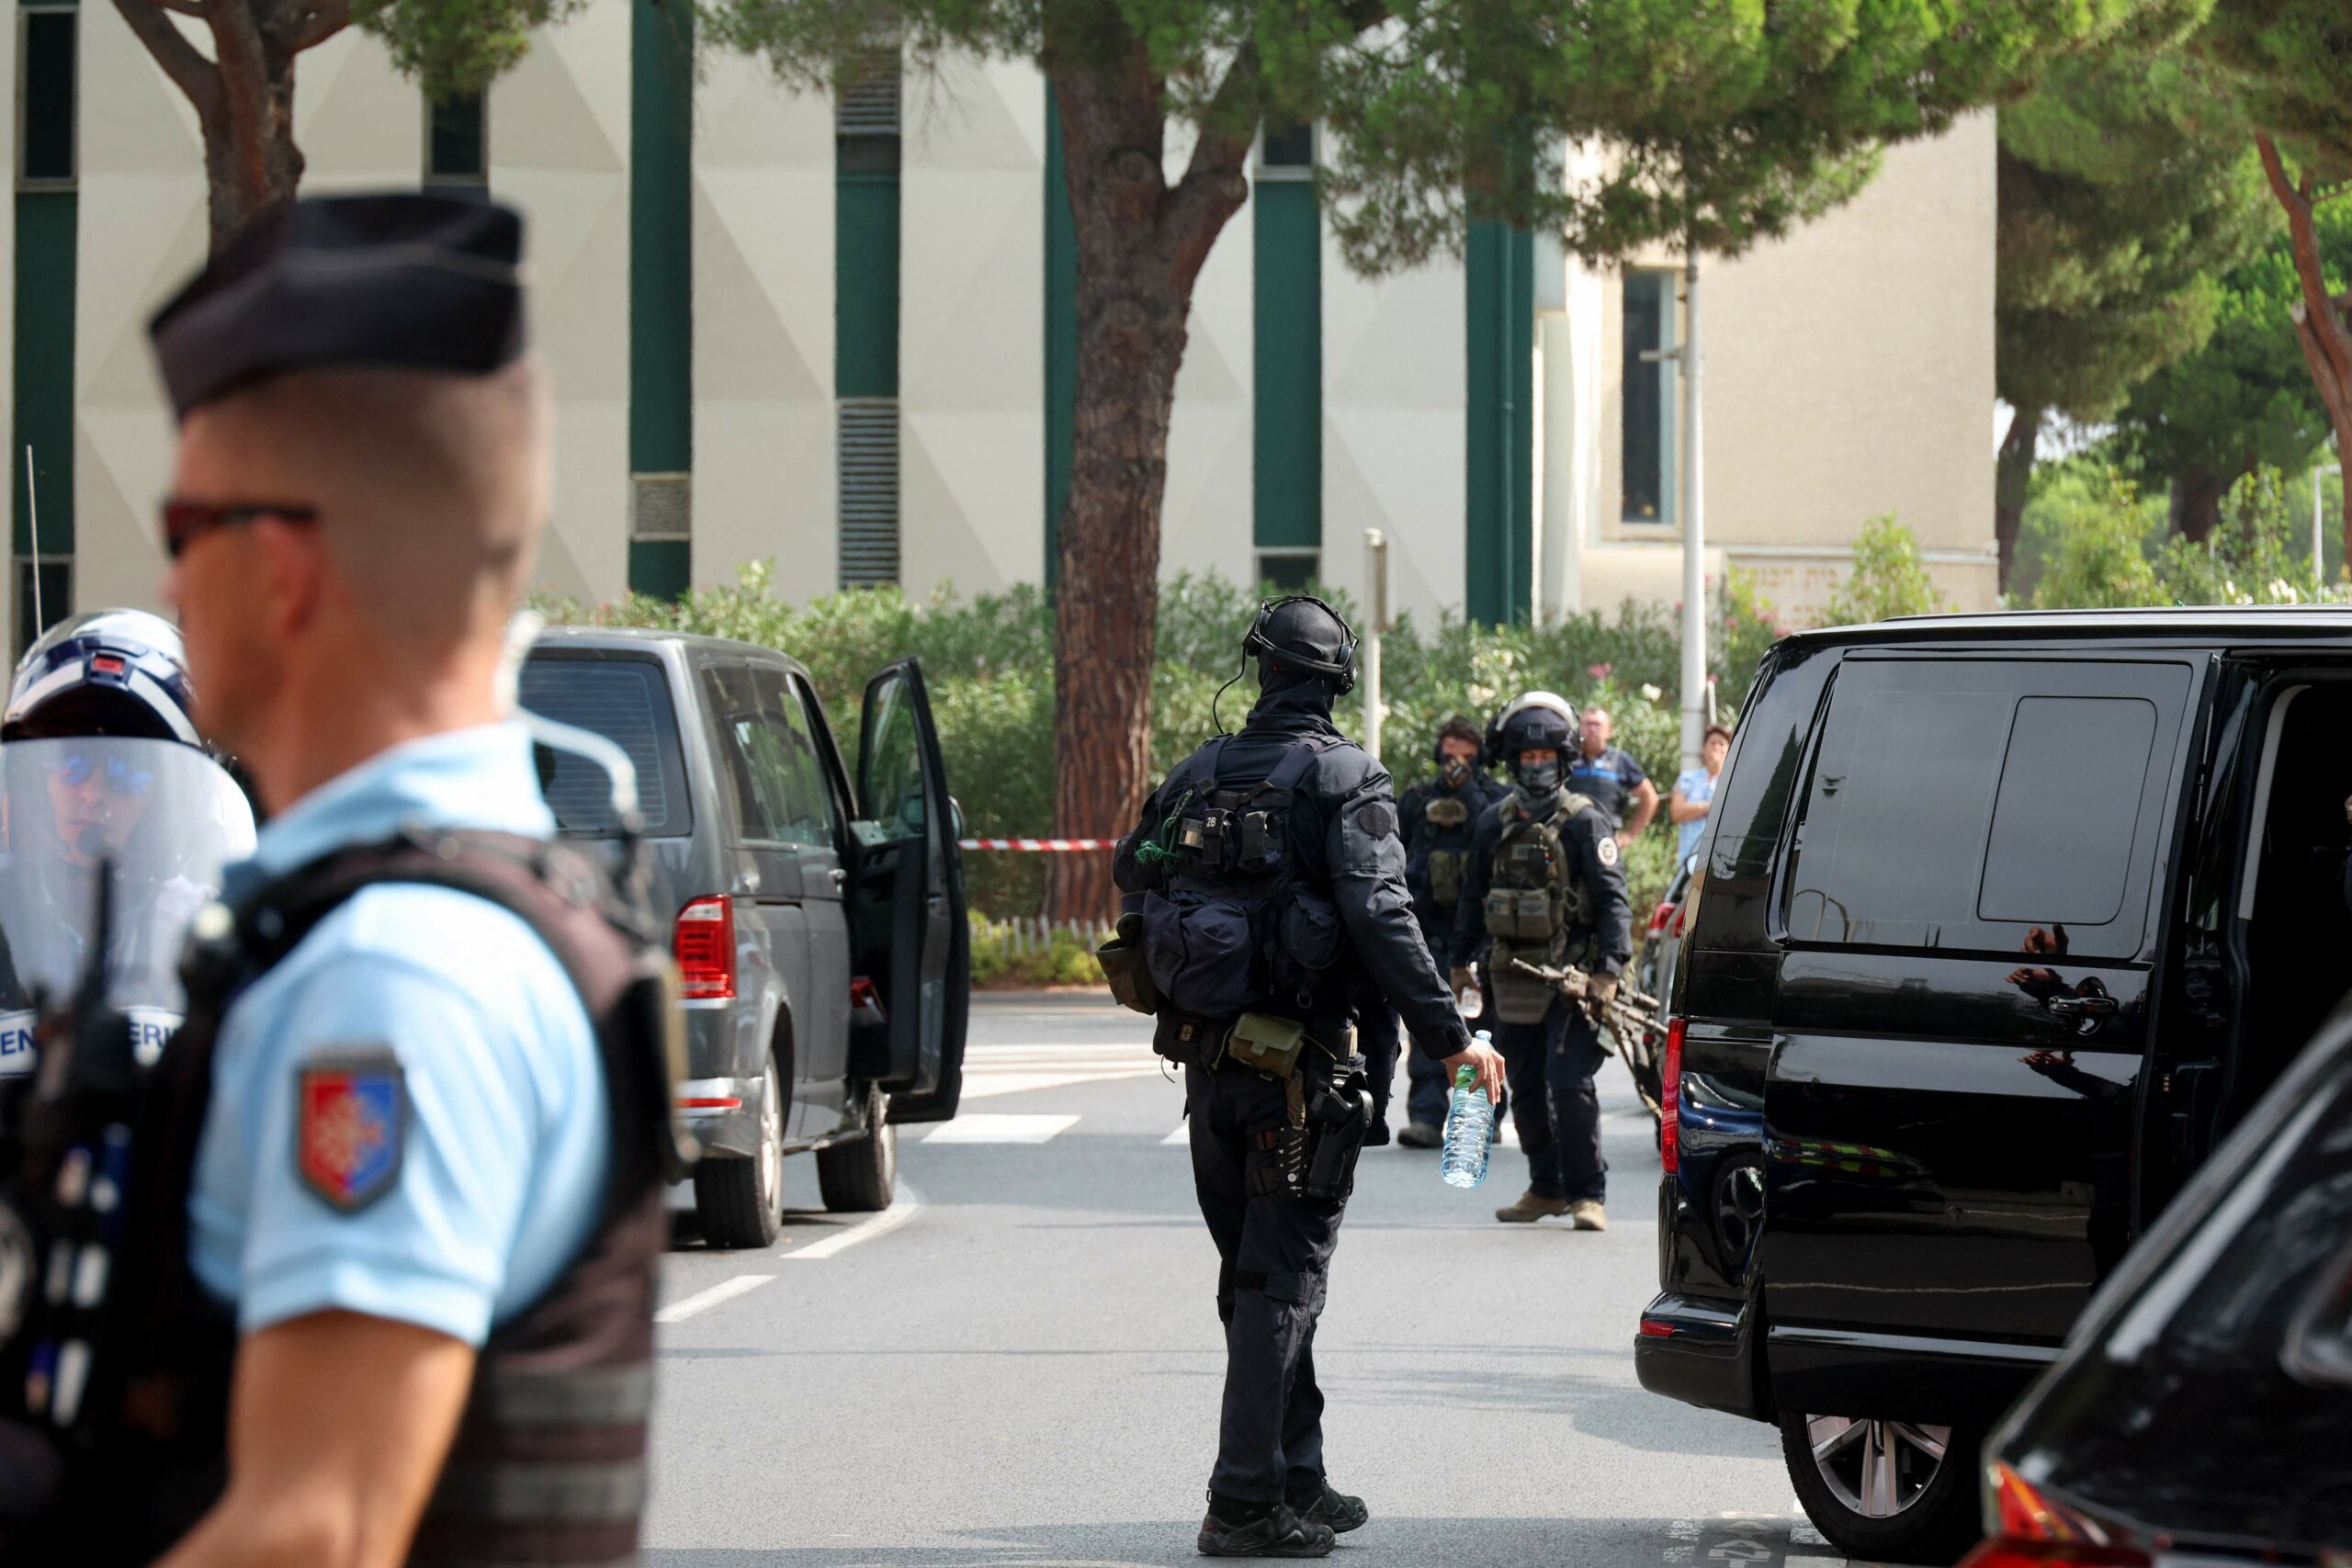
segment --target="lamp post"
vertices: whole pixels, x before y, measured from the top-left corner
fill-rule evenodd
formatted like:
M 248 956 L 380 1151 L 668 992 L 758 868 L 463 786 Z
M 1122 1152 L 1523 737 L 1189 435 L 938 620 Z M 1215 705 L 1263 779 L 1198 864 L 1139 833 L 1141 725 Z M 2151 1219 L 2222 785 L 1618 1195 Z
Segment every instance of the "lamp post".
M 1677 362 L 1681 373 L 1683 441 L 1681 450 L 1682 547 L 1681 708 L 1680 766 L 1687 769 L 1699 764 L 1702 738 L 1709 719 L 1710 698 L 1707 666 L 1702 450 L 1699 253 L 1687 242 L 1683 288 L 1685 321 L 1683 339 L 1675 348 L 1643 352 L 1645 362 Z

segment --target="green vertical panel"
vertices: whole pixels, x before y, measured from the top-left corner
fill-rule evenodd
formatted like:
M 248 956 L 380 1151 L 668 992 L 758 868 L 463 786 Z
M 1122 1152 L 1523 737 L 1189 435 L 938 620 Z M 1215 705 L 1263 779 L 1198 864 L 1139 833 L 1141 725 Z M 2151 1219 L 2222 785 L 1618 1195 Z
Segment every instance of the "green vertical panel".
M 631 240 L 629 459 L 634 473 L 685 473 L 693 468 L 691 191 L 694 60 L 690 8 L 634 0 L 631 124 L 630 236 Z M 690 576 L 690 543 L 684 540 L 632 541 L 629 552 L 629 585 L 640 592 L 672 593 L 682 591 Z
M 1532 455 L 1533 250 L 1532 234 L 1480 220 L 1468 227 L 1465 250 L 1466 387 L 1465 520 L 1465 611 L 1472 620 L 1488 625 L 1525 620 L 1531 611 L 1533 524 Z
M 74 405 L 74 333 L 78 197 L 73 190 L 20 191 L 16 197 L 14 331 L 14 438 L 8 457 L 14 492 L 14 550 L 20 556 L 33 553 L 24 452 L 30 446 L 37 472 L 41 555 L 70 555 L 75 539 L 73 446 Z
M 1533 607 L 1534 513 L 1533 473 L 1534 442 L 1534 344 L 1533 236 L 1530 230 L 1512 230 L 1503 241 L 1508 271 L 1504 340 L 1508 355 L 1504 368 L 1505 421 L 1510 454 L 1505 516 L 1507 524 L 1504 570 L 1509 620 L 1523 623 L 1532 618 Z
M 628 550 L 628 582 L 633 592 L 662 598 L 679 598 L 687 592 L 691 586 L 690 541 L 682 539 L 663 540 L 631 540 Z
M 842 172 L 837 175 L 836 238 L 836 391 L 840 397 L 895 398 L 899 389 L 899 181 L 895 174 Z
M 1260 180 L 1254 187 L 1254 539 L 1261 547 L 1318 547 L 1321 542 L 1321 352 L 1319 211 L 1311 182 Z
M 1063 138 L 1054 90 L 1047 83 L 1047 143 L 1045 163 L 1045 396 L 1046 467 L 1045 580 L 1049 591 L 1058 582 L 1058 526 L 1067 500 L 1072 463 L 1077 373 L 1078 321 L 1076 299 L 1077 254 L 1074 218 L 1069 195 Z

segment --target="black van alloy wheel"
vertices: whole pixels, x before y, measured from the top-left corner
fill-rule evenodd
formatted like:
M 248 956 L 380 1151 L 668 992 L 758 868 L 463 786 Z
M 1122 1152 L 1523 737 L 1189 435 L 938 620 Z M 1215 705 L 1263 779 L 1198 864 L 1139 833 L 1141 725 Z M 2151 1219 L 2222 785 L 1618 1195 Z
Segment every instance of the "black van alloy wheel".
M 1784 1459 L 1804 1510 L 1830 1541 L 1852 1556 L 1950 1563 L 1977 1538 L 1977 1435 L 1941 1426 L 1860 1417 L 1789 1415 L 1781 1423 Z
M 694 1181 L 696 1207 L 705 1238 L 714 1249 L 756 1249 L 772 1246 L 781 1230 L 786 1089 L 775 1056 L 771 1053 L 764 1070 L 757 1151 L 752 1157 L 707 1157 L 695 1168 Z

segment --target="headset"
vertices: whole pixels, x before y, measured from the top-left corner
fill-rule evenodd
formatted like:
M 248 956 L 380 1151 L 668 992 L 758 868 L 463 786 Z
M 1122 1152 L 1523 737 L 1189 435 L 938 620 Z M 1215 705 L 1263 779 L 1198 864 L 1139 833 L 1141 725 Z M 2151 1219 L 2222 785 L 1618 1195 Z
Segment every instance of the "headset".
M 1277 658 L 1287 666 L 1324 676 L 1334 682 L 1336 696 L 1346 696 L 1356 686 L 1358 639 L 1345 617 L 1326 601 L 1310 594 L 1295 594 L 1264 602 L 1243 643 L 1243 657 Z M 1273 615 L 1283 607 L 1301 604 L 1314 605 L 1330 615 L 1340 630 L 1342 644 L 1337 660 L 1323 660 L 1274 646 L 1265 634 Z

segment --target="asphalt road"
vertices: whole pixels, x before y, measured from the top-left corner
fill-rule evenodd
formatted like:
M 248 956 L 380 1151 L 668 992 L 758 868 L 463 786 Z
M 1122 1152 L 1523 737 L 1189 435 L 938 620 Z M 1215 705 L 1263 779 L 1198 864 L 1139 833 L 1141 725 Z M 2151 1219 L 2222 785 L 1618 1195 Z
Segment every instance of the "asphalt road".
M 684 1241 L 666 1269 L 650 1568 L 849 1568 L 859 1565 L 1190 1563 L 1214 1442 L 1222 1366 L 1213 1249 L 1196 1216 L 1180 1127 L 1181 1089 L 1161 1077 L 1142 1021 L 1094 998 L 984 998 L 975 1019 L 963 1115 L 943 1128 L 905 1130 L 899 1207 L 861 1225 L 798 1213 L 769 1252 L 711 1253 Z M 1657 1163 L 1650 1129 L 1619 1066 L 1602 1080 L 1611 1178 L 1607 1234 L 1496 1224 L 1490 1212 L 1523 1187 L 1524 1160 L 1505 1146 L 1485 1188 L 1464 1194 L 1442 1186 L 1433 1152 L 1367 1150 L 1339 1248 L 1317 1347 L 1333 1483 L 1367 1498 L 1374 1522 L 1343 1540 L 1335 1562 L 1542 1568 L 1775 1563 L 1823 1568 L 1840 1560 L 1802 1524 L 1770 1429 L 1650 1397 L 1634 1381 L 1629 1340 L 1655 1281 Z M 792 1201 L 816 1209 L 814 1168 L 799 1158 L 786 1166 Z

